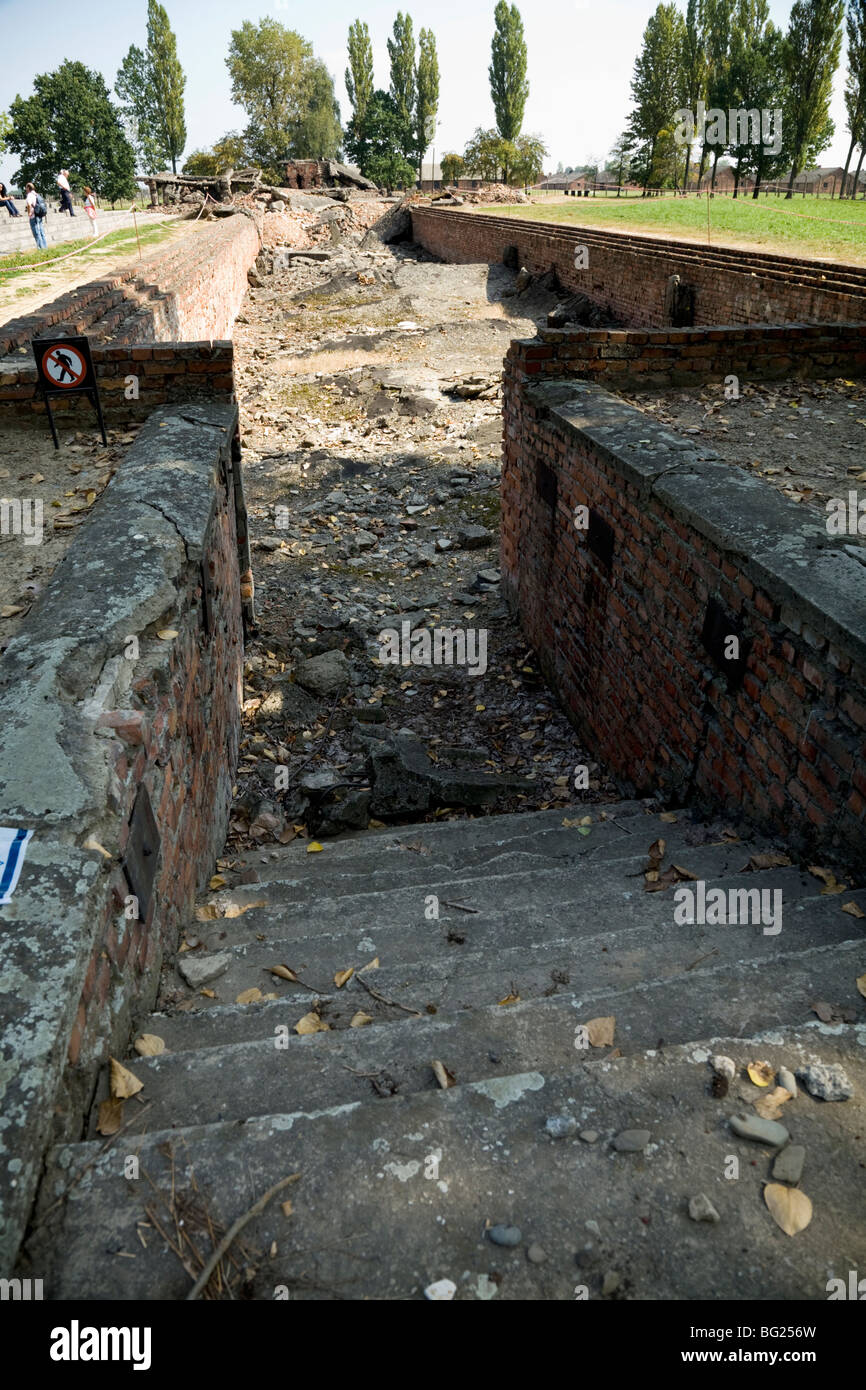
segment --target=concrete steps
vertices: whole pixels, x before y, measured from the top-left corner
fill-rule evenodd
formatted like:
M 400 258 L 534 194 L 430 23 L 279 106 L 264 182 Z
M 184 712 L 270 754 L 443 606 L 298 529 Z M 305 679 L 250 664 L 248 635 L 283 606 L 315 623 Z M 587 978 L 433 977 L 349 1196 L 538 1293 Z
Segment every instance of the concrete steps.
M 436 1278 L 453 1278 L 460 1298 L 573 1298 L 578 1283 L 597 1296 L 637 1298 L 823 1298 L 830 1273 L 866 1265 L 866 1234 L 853 1218 L 854 1185 L 865 1157 L 866 1008 L 853 982 L 866 968 L 866 933 L 843 903 L 866 905 L 866 888 L 826 895 L 820 879 L 796 865 L 748 870 L 749 858 L 772 847 L 701 833 L 684 817 L 670 823 L 633 804 L 594 810 L 589 834 L 581 834 L 582 809 L 405 827 L 347 837 L 310 856 L 302 843 L 246 857 L 263 881 L 228 886 L 206 900 L 243 915 L 192 922 L 186 933 L 202 942 L 175 963 L 221 953 L 224 972 L 194 992 L 170 968 L 160 1007 L 135 1029 L 162 1037 L 167 1050 L 155 1058 L 125 1058 L 143 1088 L 124 1108 L 130 1127 L 105 1150 L 95 1127 L 108 1076 L 99 1083 L 87 1140 L 53 1150 L 25 1260 L 44 1275 L 50 1297 L 183 1298 L 192 1281 L 166 1240 L 182 1200 L 206 1205 L 225 1228 L 278 1178 L 300 1171 L 289 1218 L 275 1201 L 244 1235 L 254 1297 L 273 1298 L 279 1285 L 301 1298 L 415 1298 Z M 815 1220 L 795 1241 L 778 1230 L 760 1196 L 771 1153 L 732 1134 L 726 1119 L 764 1094 L 741 1073 L 725 1102 L 709 1092 L 711 1052 L 726 1052 L 742 1067 L 757 1057 L 794 1069 L 806 1061 L 842 1062 L 856 1089 L 853 1101 L 825 1104 L 803 1093 L 784 1110 L 793 1142 L 804 1144 Z M 674 922 L 674 890 L 645 891 L 649 845 L 666 840 L 665 858 L 696 877 L 678 886 L 781 892 L 782 928 Z M 601 1135 L 597 1143 L 548 1138 L 544 1119 L 563 1112 Z M 610 1014 L 617 1020 L 613 1047 L 587 1047 L 579 1025 Z M 485 1220 L 521 1226 L 521 1247 L 497 1248 L 483 1233 Z M 708 1195 L 723 1219 L 717 1226 L 690 1221 L 687 1202 L 700 1191 Z M 609 1140 L 635 1126 L 652 1132 L 642 1153 L 617 1153 Z M 818 1024 L 813 1006 L 820 999 L 847 1010 L 854 1026 Z M 298 1036 L 294 1025 L 314 1011 L 328 1030 Z M 724 1179 L 727 1154 L 742 1155 L 740 1180 Z M 289 966 L 309 988 L 268 973 L 277 963 Z M 274 997 L 243 1005 L 236 997 L 252 987 Z M 432 1062 L 446 1067 L 455 1084 L 441 1090 Z M 545 1247 L 544 1263 L 526 1260 L 531 1241 Z M 138 1158 L 139 1179 L 122 1176 L 129 1157 Z M 352 967 L 356 973 L 339 989 L 333 976 Z M 373 1021 L 352 1028 L 359 1011 Z
M 51 1298 L 183 1299 L 192 1282 L 156 1228 L 172 1233 L 171 1204 L 191 1189 L 225 1225 L 279 1180 L 297 1172 L 288 1216 L 276 1199 L 245 1229 L 245 1248 L 256 1252 L 246 1291 L 260 1299 L 414 1299 L 434 1280 L 451 1278 L 461 1299 L 573 1299 L 580 1296 L 637 1299 L 825 1299 L 827 1279 L 865 1266 L 866 1228 L 851 1217 L 861 1171 L 866 1067 L 853 1029 L 818 1026 L 750 1038 L 730 1038 L 575 1066 L 559 1074 L 534 1069 L 382 1102 L 340 1102 L 253 1119 L 121 1137 L 108 1153 L 92 1142 L 55 1149 L 43 1187 L 42 1216 L 29 1247 L 35 1267 L 48 1271 Z M 827 1105 L 801 1092 L 785 1116 L 793 1140 L 807 1150 L 802 1186 L 815 1204 L 812 1225 L 793 1240 L 774 1224 L 762 1198 L 762 1185 L 771 1178 L 773 1149 L 734 1137 L 727 1120 L 747 1105 L 735 1089 L 723 1100 L 709 1093 L 708 1050 L 730 1054 L 740 1065 L 758 1055 L 774 1066 L 843 1061 L 860 1099 Z M 486 1233 L 486 1224 L 518 1225 L 523 1239 L 517 1249 L 495 1246 Z M 720 1216 L 718 1224 L 690 1221 L 687 1204 L 703 1192 Z M 626 1129 L 648 1130 L 648 1142 L 637 1152 L 617 1152 L 612 1140 Z M 577 1132 L 557 1140 L 548 1136 L 546 1120 L 570 1116 Z M 124 1176 L 124 1162 L 137 1158 L 140 1177 Z

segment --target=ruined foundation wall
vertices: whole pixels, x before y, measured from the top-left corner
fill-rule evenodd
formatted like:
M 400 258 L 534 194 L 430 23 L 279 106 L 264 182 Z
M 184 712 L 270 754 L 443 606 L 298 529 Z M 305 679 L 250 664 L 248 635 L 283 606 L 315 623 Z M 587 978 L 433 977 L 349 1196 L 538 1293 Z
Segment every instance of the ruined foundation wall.
M 198 401 L 193 414 L 165 409 L 151 417 L 75 539 L 25 626 L 10 643 L 0 667 L 0 824 L 34 830 L 14 897 L 0 912 L 0 992 L 3 1126 L 0 1140 L 0 1267 L 11 1267 L 39 1176 L 44 1148 L 54 1137 L 78 1137 L 101 1062 L 125 1051 L 133 1015 L 154 1005 L 160 965 L 211 872 L 226 831 L 237 752 L 242 684 L 242 618 L 236 521 L 237 408 Z M 150 902 L 133 903 L 124 865 L 132 854 L 130 818 L 146 794 L 156 824 L 148 845 L 156 870 Z
M 861 865 L 866 834 L 866 569 L 819 525 L 803 526 L 802 510 L 757 479 L 720 461 L 704 459 L 693 440 L 675 438 L 646 415 L 593 384 L 563 380 L 534 384 L 525 374 L 525 345 L 514 344 L 507 360 L 505 384 L 502 565 L 504 589 L 554 688 L 603 763 L 641 794 L 660 790 L 675 804 L 694 803 L 736 814 L 797 844 Z M 711 652 L 712 639 L 736 635 L 745 661 L 740 669 Z M 589 508 L 589 530 L 574 526 L 577 506 Z
M 536 274 L 555 269 L 562 286 L 570 291 L 584 293 L 618 319 L 635 328 L 661 328 L 672 323 L 666 306 L 669 278 L 677 274 L 685 285 L 694 287 L 694 325 L 812 322 L 866 322 L 866 271 L 862 268 L 713 246 L 702 246 L 581 226 L 565 226 L 519 218 L 418 206 L 411 208 L 414 239 L 432 253 L 451 263 L 501 262 L 508 247 L 516 247 L 519 264 Z M 588 268 L 575 269 L 576 247 L 587 247 Z

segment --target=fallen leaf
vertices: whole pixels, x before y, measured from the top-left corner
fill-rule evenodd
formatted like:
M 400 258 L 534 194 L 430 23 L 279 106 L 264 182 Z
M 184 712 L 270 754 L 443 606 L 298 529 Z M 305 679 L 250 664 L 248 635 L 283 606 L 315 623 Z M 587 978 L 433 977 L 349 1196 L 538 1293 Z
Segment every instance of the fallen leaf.
M 845 892 L 847 885 L 837 883 L 833 872 L 820 866 L 813 865 L 809 867 L 809 872 L 826 884 L 821 894 L 832 894 Z
M 777 1225 L 788 1235 L 793 1236 L 805 1229 L 811 1221 L 813 1212 L 812 1203 L 808 1196 L 797 1188 L 778 1183 L 769 1183 L 764 1190 L 764 1200 Z
M 373 1017 L 362 1011 L 355 1013 L 350 1021 L 350 1028 L 356 1028 L 365 1026 L 373 1022 Z
M 336 972 L 334 979 L 334 983 L 338 988 L 342 988 L 350 980 L 354 973 L 354 967 L 349 967 L 348 969 Z
M 155 1056 L 165 1052 L 165 1042 L 160 1036 L 144 1033 L 134 1041 L 134 1049 L 139 1055 L 144 1057 Z
M 5 618 L 9 618 L 24 612 L 25 606 L 8 605 L 0 609 L 0 617 Z
M 792 1098 L 792 1093 L 783 1087 L 778 1086 L 771 1092 L 758 1098 L 755 1102 L 754 1108 L 761 1117 L 770 1120 L 776 1120 L 781 1117 L 783 1104 Z
M 385 829 L 385 823 L 375 819 L 369 819 L 367 829 Z
M 752 871 L 757 871 L 790 865 L 792 861 L 787 854 L 779 852 L 765 852 L 752 855 L 749 860 L 748 866 Z
M 665 823 L 676 823 L 678 819 L 677 815 L 672 812 L 665 812 L 660 814 L 659 819 Z
M 208 921 L 217 919 L 220 915 L 218 905 L 213 903 L 196 906 L 194 917 L 199 921 Z
M 323 847 L 318 841 L 311 841 L 308 845 L 306 851 L 308 854 L 322 852 Z
M 603 1016 L 592 1019 L 585 1025 L 589 1042 L 592 1046 L 599 1047 L 613 1045 L 615 1029 L 615 1016 Z
M 110 1089 L 111 1097 L 115 1099 L 127 1099 L 143 1089 L 143 1084 L 134 1074 L 113 1058 L 110 1058 Z
M 307 1035 L 329 1030 L 329 1025 L 322 1020 L 316 1012 L 310 1012 L 300 1019 L 293 1030 L 300 1035 Z
M 208 988 L 203 988 L 199 991 L 201 995 L 207 998 L 213 999 L 217 998 L 216 992 Z
M 861 909 L 857 903 L 852 900 L 852 901 L 842 905 L 842 911 L 856 918 L 862 918 L 866 917 L 866 913 Z
M 768 1086 L 774 1078 L 775 1074 L 774 1068 L 767 1061 L 755 1061 L 748 1064 L 747 1069 L 747 1073 L 755 1085 L 762 1087 Z
M 235 1002 L 241 1004 L 246 1004 L 259 1001 L 263 998 L 260 988 L 254 987 L 243 991 L 236 997 Z
M 380 969 L 380 962 L 378 957 L 374 957 L 368 964 L 361 968 L 358 972 L 360 974 L 372 969 Z
M 285 1217 L 291 1216 L 293 1212 L 293 1205 L 290 1199 L 281 1203 L 281 1209 Z
M 221 874 L 215 874 L 210 878 L 209 885 L 210 889 L 217 890 L 225 886 L 227 881 Z
M 227 905 L 223 914 L 224 918 L 237 918 L 251 910 L 258 908 L 267 906 L 267 902 L 263 898 L 243 904 L 231 903 Z
M 175 639 L 179 636 L 178 630 L 171 628 L 168 628 L 157 631 L 157 635 L 161 640 L 168 641 Z
M 516 993 L 510 993 L 498 1002 L 500 1006 L 510 1005 L 520 1001 L 520 995 Z
M 299 982 L 299 979 L 295 972 L 283 964 L 272 967 L 265 967 L 271 974 L 291 982 Z
M 104 1100 L 99 1107 L 97 1132 L 103 1135 L 108 1136 L 116 1134 L 122 1126 L 124 1101 L 120 1097 Z
M 859 993 L 866 999 L 866 974 L 859 976 L 855 981 L 855 983 Z
M 665 854 L 666 843 L 664 839 L 659 838 L 648 848 L 648 855 L 650 862 L 650 868 L 654 869 L 658 868 Z
M 112 854 L 108 850 L 91 835 L 83 844 L 83 848 L 97 851 L 109 860 L 113 858 Z
M 432 1063 L 432 1068 L 437 1081 L 439 1085 L 442 1089 L 447 1089 L 456 1084 L 456 1078 L 452 1072 L 445 1067 L 441 1061 L 435 1060 Z

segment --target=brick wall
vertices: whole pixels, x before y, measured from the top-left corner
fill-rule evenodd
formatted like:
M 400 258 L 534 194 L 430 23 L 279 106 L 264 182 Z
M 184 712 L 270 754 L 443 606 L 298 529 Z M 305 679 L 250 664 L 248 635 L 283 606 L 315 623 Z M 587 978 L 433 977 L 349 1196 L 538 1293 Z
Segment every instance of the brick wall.
M 124 344 L 227 338 L 247 290 L 247 272 L 257 256 L 261 243 L 256 222 L 250 217 L 239 215 L 190 229 L 142 264 L 136 260 L 107 276 L 90 281 L 37 308 L 33 313 L 0 326 L 0 360 L 22 348 L 29 354 L 30 339 L 63 332 L 92 334 L 94 341 Z
M 669 277 L 675 274 L 695 289 L 695 325 L 809 322 L 866 322 L 866 268 L 645 237 L 587 227 L 563 226 L 520 218 L 417 206 L 412 208 L 413 237 L 428 250 L 448 262 L 499 262 L 508 246 L 517 246 L 519 262 L 535 274 L 555 268 L 563 287 L 584 293 L 631 327 L 659 328 L 671 324 L 664 307 Z M 575 247 L 587 246 L 589 259 L 586 270 L 575 269 Z
M 0 670 L 0 816 L 2 823 L 34 831 L 14 895 L 0 910 L 0 1083 L 4 1121 L 0 1130 L 0 1265 L 11 1268 L 42 1166 L 43 1150 L 53 1137 L 77 1138 L 92 1095 L 98 1068 L 108 1055 L 123 1056 L 135 1017 L 153 1007 L 162 957 L 176 948 L 179 925 L 190 917 L 195 891 L 206 883 L 225 838 L 238 747 L 243 663 L 241 570 L 249 562 L 235 518 L 243 513 L 235 405 L 196 401 L 195 416 L 165 408 L 151 417 L 69 548 L 28 621 L 9 643 Z M 126 900 L 133 892 L 123 868 L 130 851 L 130 819 L 138 798 L 146 791 L 157 826 L 156 875 L 149 904 L 126 917 Z
M 180 342 L 126 346 L 92 347 L 92 354 L 104 413 L 109 423 L 117 416 L 124 420 L 144 419 L 158 406 L 196 400 L 232 401 L 234 389 L 232 341 Z M 28 363 L 0 373 L 0 411 L 45 413 L 44 403 L 35 395 L 36 369 L 28 352 Z M 96 422 L 93 407 L 85 397 L 52 400 L 52 409 L 57 417 Z M 132 389 L 138 393 L 133 398 L 126 394 Z
M 686 438 L 675 441 L 650 418 L 591 383 L 552 380 L 541 384 L 511 375 L 505 388 L 502 563 L 504 587 L 549 679 L 601 761 L 641 794 L 660 789 L 674 804 L 693 802 L 739 815 L 802 846 L 860 865 L 866 834 L 866 567 L 843 551 L 844 538 L 832 544 L 821 524 L 804 525 L 801 510 L 751 475 L 700 455 L 699 446 Z M 710 655 L 703 641 L 710 599 L 719 605 L 722 636 L 736 635 L 746 659 L 742 670 Z M 575 528 L 577 506 L 590 508 L 590 531 Z
M 621 389 L 698 385 L 734 374 L 742 382 L 773 379 L 846 377 L 866 374 L 866 322 L 846 324 L 799 324 L 645 331 L 591 329 L 542 331 L 537 339 L 514 341 L 506 358 L 506 372 L 514 379 L 525 377 L 540 379 L 576 376 Z

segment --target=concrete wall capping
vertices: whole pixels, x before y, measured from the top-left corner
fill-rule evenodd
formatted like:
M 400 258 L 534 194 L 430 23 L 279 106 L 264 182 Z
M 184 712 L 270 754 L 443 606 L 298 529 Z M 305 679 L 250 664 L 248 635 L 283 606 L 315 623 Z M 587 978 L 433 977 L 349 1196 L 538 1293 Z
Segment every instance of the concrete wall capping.
M 226 831 L 238 742 L 243 651 L 236 504 L 240 465 L 231 461 L 237 426 L 237 406 L 202 401 L 151 415 L 0 664 L 0 811 L 2 823 L 34 830 L 16 892 L 0 913 L 0 1104 L 0 1265 L 11 1269 L 39 1176 L 45 1144 L 59 1137 L 77 1138 L 98 1067 L 109 1053 L 125 1047 L 134 1014 L 153 1005 L 162 956 L 175 948 L 177 928 L 188 916 L 197 889 L 207 881 Z M 142 789 L 149 797 L 161 839 L 154 890 L 146 920 L 124 914 L 130 890 L 122 868 L 132 809 Z M 205 556 L 212 576 L 212 621 L 204 624 L 200 563 Z M 111 858 L 84 844 L 91 837 Z

